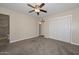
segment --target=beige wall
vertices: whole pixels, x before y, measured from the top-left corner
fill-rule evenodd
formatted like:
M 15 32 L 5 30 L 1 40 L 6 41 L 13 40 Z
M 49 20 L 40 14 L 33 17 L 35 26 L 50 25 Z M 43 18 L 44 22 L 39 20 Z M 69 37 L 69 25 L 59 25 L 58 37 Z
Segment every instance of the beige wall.
M 38 36 L 39 35 L 38 31 L 39 33 L 39 29 L 37 28 L 39 28 L 38 23 L 38 18 L 31 17 L 26 15 L 22 14 L 9 10 L 8 10 L 4 8 L 0 8 L 0 13 L 10 15 L 10 42 L 13 42 L 21 40 L 30 38 Z M 47 38 L 48 36 L 48 32 L 49 34 L 48 29 L 48 25 L 47 25 L 50 18 L 60 17 L 63 16 L 72 15 L 71 28 L 71 40 L 72 38 L 71 42 L 75 44 L 79 44 L 79 8 L 76 9 L 67 11 L 66 11 L 55 14 L 52 14 L 51 16 L 44 18 L 46 21 L 44 24 L 44 28 L 43 31 L 45 31 L 41 34 L 44 34 Z
M 71 21 L 71 26 L 70 27 L 72 27 L 70 28 L 71 29 L 71 43 L 79 45 L 79 8 L 73 10 L 65 11 L 64 12 L 60 12 L 61 13 L 54 14 L 50 16 L 48 18 L 46 18 L 46 23 L 48 23 L 48 22 L 50 18 L 61 17 L 62 16 L 72 15 L 72 21 Z M 48 36 L 48 28 L 45 26 L 46 28 L 45 28 L 45 31 L 44 34 L 46 37 Z M 46 24 L 47 25 L 47 24 Z M 47 33 L 46 32 L 47 32 Z M 45 34 L 46 33 L 46 34 Z
M 40 34 L 38 33 L 39 31 L 38 27 L 39 29 L 38 25 L 38 18 L 36 18 L 29 16 L 19 13 L 3 8 L 0 8 L 0 12 L 1 14 L 5 14 L 10 15 L 10 42 L 20 41 L 21 40 L 30 38 L 38 36 Z

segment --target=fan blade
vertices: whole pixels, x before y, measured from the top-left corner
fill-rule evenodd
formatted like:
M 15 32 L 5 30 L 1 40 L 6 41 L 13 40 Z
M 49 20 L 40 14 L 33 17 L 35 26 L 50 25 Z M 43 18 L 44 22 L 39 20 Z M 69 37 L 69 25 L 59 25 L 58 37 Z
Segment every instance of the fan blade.
M 46 3 L 43 3 L 38 7 L 42 8 L 45 4 Z
M 28 12 L 30 13 L 34 11 L 36 10 L 32 10 L 30 11 Z
M 45 10 L 40 9 L 40 11 L 47 13 L 47 11 Z
M 37 15 L 39 15 L 39 12 L 37 12 Z
M 29 6 L 33 8 L 36 8 L 32 6 L 33 5 L 27 4 Z

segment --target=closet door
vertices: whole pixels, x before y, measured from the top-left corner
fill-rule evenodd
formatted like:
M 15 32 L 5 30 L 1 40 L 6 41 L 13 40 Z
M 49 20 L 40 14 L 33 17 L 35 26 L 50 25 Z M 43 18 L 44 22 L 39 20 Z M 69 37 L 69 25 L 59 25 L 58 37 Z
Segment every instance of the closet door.
M 63 16 L 61 17 L 55 17 L 57 18 L 50 19 L 49 24 L 49 37 L 57 40 L 68 42 L 70 42 L 70 26 L 71 16 Z

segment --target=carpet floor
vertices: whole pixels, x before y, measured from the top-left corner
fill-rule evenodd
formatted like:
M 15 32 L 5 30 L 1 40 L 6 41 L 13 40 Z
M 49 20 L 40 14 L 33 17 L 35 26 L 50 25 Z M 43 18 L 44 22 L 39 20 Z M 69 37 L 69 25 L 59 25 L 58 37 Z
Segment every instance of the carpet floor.
M 67 43 L 59 41 L 52 39 L 48 39 L 41 37 L 35 37 L 37 38 L 28 39 L 13 43 L 9 44 L 6 46 L 2 46 L 0 49 L 0 55 L 78 55 L 79 53 L 79 46 L 74 45 Z

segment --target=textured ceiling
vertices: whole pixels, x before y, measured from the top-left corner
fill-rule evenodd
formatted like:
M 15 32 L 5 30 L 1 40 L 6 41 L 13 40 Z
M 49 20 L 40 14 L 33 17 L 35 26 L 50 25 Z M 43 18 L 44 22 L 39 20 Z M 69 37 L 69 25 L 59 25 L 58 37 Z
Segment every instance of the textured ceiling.
M 17 12 L 24 13 L 24 14 L 36 17 L 41 17 L 48 16 L 52 14 L 53 14 L 65 11 L 77 8 L 79 8 L 79 3 L 45 3 L 45 6 L 41 9 L 47 10 L 47 13 L 45 13 L 41 12 L 39 16 L 36 16 L 38 15 L 34 12 L 32 13 L 28 13 L 28 10 L 29 12 L 32 8 L 28 6 L 27 7 L 27 3 L 0 3 L 0 5 L 1 7 L 9 9 Z M 31 5 L 35 5 L 37 3 L 30 3 Z M 39 5 L 41 4 L 39 3 L 38 3 Z

